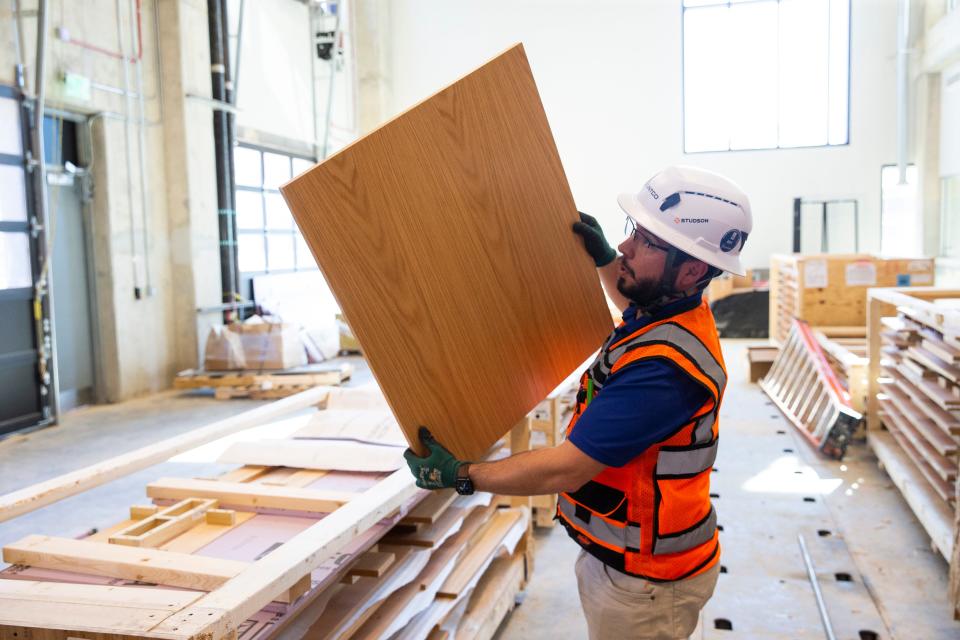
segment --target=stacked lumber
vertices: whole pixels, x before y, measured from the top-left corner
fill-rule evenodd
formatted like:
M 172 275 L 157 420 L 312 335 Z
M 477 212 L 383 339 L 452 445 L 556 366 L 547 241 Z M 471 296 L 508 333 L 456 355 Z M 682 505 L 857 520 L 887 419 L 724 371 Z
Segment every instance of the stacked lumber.
M 879 460 L 900 490 L 930 536 L 933 544 L 951 564 L 955 614 L 960 615 L 960 561 L 957 557 L 957 537 L 960 533 L 958 505 L 960 470 L 960 291 L 930 288 L 918 289 L 875 289 L 870 291 L 869 305 L 870 319 L 870 360 L 868 410 L 868 439 Z
M 828 337 L 865 337 L 867 289 L 871 287 L 916 286 L 932 285 L 935 262 L 931 259 L 886 259 L 864 254 L 850 255 L 816 254 L 776 254 L 771 256 L 769 336 L 778 345 L 788 336 L 793 318 L 804 320 L 817 329 L 829 328 Z
M 510 451 L 514 453 L 526 450 L 557 446 L 562 442 L 565 430 L 573 411 L 579 383 L 579 370 L 565 380 L 529 414 L 529 425 L 525 428 L 523 422 L 512 430 L 510 436 Z M 532 496 L 530 503 L 534 527 L 549 528 L 554 527 L 557 508 L 557 494 Z
M 246 398 L 261 400 L 283 398 L 317 386 L 339 385 L 350 379 L 354 368 L 350 363 L 331 364 L 314 364 L 280 370 L 211 371 L 190 369 L 179 372 L 174 378 L 173 387 L 180 390 L 213 388 L 215 399 Z
M 417 490 L 400 454 L 406 445 L 399 427 L 376 390 L 332 390 L 325 399 L 325 409 L 300 416 L 303 424 L 290 438 L 233 443 L 220 458 L 243 464 L 215 478 L 160 477 L 145 487 L 151 503 L 132 505 L 123 519 L 83 539 L 30 535 L 3 548 L 3 559 L 12 565 L 0 573 L 0 637 L 185 638 L 490 638 L 514 604 L 532 569 L 529 508 L 501 505 L 502 499 L 487 493 L 459 497 L 453 491 L 431 492 Z

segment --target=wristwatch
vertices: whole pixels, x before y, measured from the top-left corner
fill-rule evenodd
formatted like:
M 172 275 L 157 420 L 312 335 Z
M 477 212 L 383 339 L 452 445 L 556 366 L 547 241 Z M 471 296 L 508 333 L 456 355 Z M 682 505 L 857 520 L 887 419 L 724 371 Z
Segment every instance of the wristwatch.
M 475 491 L 473 483 L 469 475 L 469 471 L 470 463 L 464 462 L 458 467 L 455 483 L 455 490 L 460 495 L 472 495 Z

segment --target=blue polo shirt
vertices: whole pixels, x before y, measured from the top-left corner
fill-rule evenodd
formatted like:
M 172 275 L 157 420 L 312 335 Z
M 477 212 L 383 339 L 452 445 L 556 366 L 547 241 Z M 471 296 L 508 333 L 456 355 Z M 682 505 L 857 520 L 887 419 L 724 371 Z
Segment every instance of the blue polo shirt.
M 652 445 L 670 437 L 689 421 L 710 396 L 709 392 L 679 367 L 667 360 L 657 358 L 636 362 L 610 375 L 603 387 L 581 415 L 569 439 L 581 451 L 600 463 L 613 467 L 622 467 Z M 692 309 L 701 303 L 701 293 L 664 305 L 652 315 L 637 315 L 637 308 L 631 304 L 623 314 L 624 325 L 615 331 L 619 337 L 624 337 L 649 324 Z

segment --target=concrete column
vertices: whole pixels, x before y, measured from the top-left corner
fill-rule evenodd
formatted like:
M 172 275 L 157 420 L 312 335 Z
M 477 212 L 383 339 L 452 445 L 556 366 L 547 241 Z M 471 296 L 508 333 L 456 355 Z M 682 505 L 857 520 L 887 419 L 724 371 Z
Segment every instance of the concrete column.
M 210 98 L 211 88 L 206 2 L 202 0 L 160 0 L 160 44 L 164 62 L 163 74 L 165 123 L 163 140 L 169 227 L 169 251 L 172 281 L 171 319 L 173 324 L 172 361 L 175 370 L 196 366 L 199 347 L 210 325 L 220 321 L 216 314 L 199 316 L 195 309 L 219 304 L 221 299 L 221 282 L 219 264 L 219 241 L 211 107 L 200 98 Z
M 353 5 L 353 25 L 355 36 L 358 94 L 358 134 L 363 135 L 371 131 L 392 115 L 391 57 L 390 6 L 386 0 L 354 0 Z

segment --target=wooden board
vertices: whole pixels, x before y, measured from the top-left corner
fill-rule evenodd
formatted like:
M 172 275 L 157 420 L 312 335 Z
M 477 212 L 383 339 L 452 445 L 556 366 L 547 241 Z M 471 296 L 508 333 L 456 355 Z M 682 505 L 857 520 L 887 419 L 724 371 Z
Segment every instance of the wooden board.
M 457 627 L 456 638 L 466 640 L 485 640 L 492 638 L 506 615 L 516 604 L 517 595 L 521 588 L 524 571 L 522 554 L 517 554 L 509 557 L 497 558 L 492 562 L 488 570 L 481 579 L 470 598 L 468 606 Z
M 480 571 L 489 563 L 491 558 L 500 547 L 504 539 L 511 530 L 524 516 L 519 510 L 501 510 L 494 515 L 481 531 L 474 536 L 467 551 L 458 561 L 453 571 L 448 577 L 438 592 L 438 597 L 456 598 L 475 576 Z
M 222 453 L 217 462 L 294 467 L 304 469 L 311 469 L 368 472 L 391 472 L 404 466 L 403 449 L 399 447 L 335 441 L 283 440 L 268 440 L 235 442 Z
M 250 483 L 221 482 L 213 480 L 170 478 L 162 478 L 147 485 L 146 491 L 148 496 L 155 499 L 165 499 L 180 500 L 190 497 L 201 497 L 218 499 L 223 505 L 292 510 L 319 513 L 331 513 L 357 495 L 348 492 L 321 490 Z
M 400 523 L 403 525 L 434 524 L 453 502 L 457 499 L 456 491 L 449 489 L 444 490 L 432 491 L 430 495 L 422 501 L 407 514 Z
M 284 197 L 358 340 L 362 343 L 367 360 L 409 442 L 418 448 L 417 427 L 425 424 L 458 458 L 475 460 L 585 360 L 613 328 L 592 260 L 570 228 L 578 216 L 522 45 L 518 45 L 280 188 Z
M 0 579 L 0 627 L 32 627 L 30 634 L 11 633 L 8 637 L 41 638 L 58 636 L 35 635 L 37 629 L 60 629 L 85 633 L 104 633 L 115 639 L 120 634 L 144 634 L 159 622 L 173 615 L 179 610 L 200 598 L 201 593 L 166 589 L 148 589 L 132 586 L 111 586 Z
M 369 410 L 353 409 L 328 409 L 317 413 L 306 425 L 294 434 L 294 438 L 306 438 L 352 440 L 388 444 L 406 444 L 403 434 L 396 420 L 385 406 L 380 409 Z
M 383 543 L 393 545 L 411 545 L 420 547 L 433 548 L 440 544 L 449 537 L 456 527 L 461 526 L 465 513 L 463 509 L 456 507 L 451 507 L 444 510 L 435 523 L 425 526 L 419 530 L 410 531 L 398 530 L 403 527 L 394 528 L 382 538 Z
M 144 548 L 135 548 L 74 539 L 32 535 L 3 547 L 3 560 L 9 563 L 152 583 L 195 590 L 212 591 L 245 569 L 250 564 L 246 562 Z M 276 599 L 281 602 L 289 603 L 309 587 L 309 581 L 291 594 L 287 592 Z
M 957 440 L 941 429 L 937 423 L 924 413 L 908 394 L 907 385 L 898 379 L 892 384 L 886 384 L 881 387 L 896 407 L 898 411 L 908 422 L 911 426 L 940 456 L 953 457 L 957 454 L 958 445 Z

